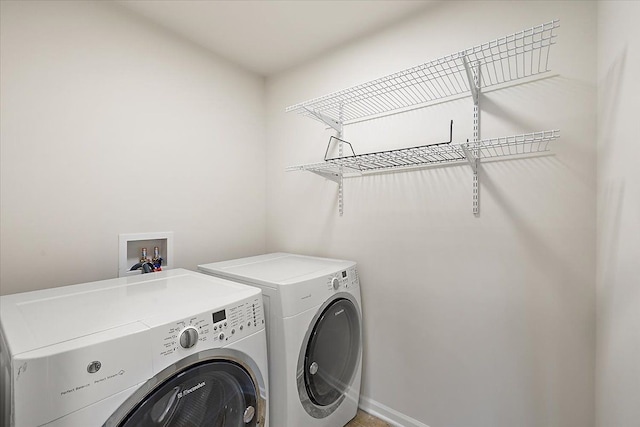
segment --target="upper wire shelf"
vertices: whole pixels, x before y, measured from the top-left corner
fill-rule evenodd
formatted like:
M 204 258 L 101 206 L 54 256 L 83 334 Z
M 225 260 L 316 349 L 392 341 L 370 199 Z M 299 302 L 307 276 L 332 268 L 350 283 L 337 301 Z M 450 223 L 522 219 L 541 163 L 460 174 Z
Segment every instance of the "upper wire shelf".
M 288 167 L 286 171 L 309 171 L 325 175 L 342 175 L 346 176 L 385 170 L 408 168 L 457 162 L 465 162 L 469 160 L 468 154 L 485 159 L 490 158 L 538 153 L 548 151 L 549 142 L 560 137 L 559 129 L 511 136 L 495 138 L 461 144 L 454 144 L 442 143 L 373 153 L 354 155 L 331 159 L 322 162 Z
M 555 20 L 431 61 L 418 66 L 347 89 L 288 107 L 286 112 L 295 112 L 325 122 L 320 115 L 328 117 L 337 122 L 343 123 L 440 100 L 471 91 L 468 72 L 472 72 L 480 80 L 480 86 L 484 88 L 524 78 L 549 71 L 549 52 L 555 41 L 559 20 Z

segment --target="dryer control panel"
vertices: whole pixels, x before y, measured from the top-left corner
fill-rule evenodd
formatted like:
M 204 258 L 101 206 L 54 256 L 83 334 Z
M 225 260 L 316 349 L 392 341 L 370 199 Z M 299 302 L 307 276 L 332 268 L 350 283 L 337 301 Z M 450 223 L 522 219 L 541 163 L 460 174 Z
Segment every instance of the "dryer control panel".
M 155 328 L 152 333 L 154 369 L 159 370 L 191 354 L 209 349 L 223 347 L 265 328 L 265 321 L 261 294 L 230 305 L 177 320 Z
M 331 291 L 338 291 L 357 287 L 359 284 L 359 280 L 357 270 L 356 266 L 340 271 L 332 275 L 327 277 L 327 289 Z

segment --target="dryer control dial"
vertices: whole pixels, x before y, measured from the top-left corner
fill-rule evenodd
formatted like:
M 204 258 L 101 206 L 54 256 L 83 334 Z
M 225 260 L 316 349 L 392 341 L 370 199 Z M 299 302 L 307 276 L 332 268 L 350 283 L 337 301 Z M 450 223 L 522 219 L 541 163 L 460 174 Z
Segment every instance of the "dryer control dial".
M 340 282 L 338 278 L 336 277 L 335 277 L 331 279 L 331 284 L 334 290 L 338 290 L 340 285 Z
M 183 330 L 180 336 L 180 346 L 186 349 L 193 347 L 197 343 L 198 339 L 198 332 L 196 328 L 190 326 Z

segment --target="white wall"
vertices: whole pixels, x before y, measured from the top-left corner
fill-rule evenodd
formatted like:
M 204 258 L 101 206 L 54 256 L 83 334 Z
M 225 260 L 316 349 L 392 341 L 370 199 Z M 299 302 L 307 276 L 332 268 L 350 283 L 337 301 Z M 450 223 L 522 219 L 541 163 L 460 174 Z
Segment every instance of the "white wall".
M 268 190 L 267 249 L 350 259 L 358 261 L 362 287 L 364 318 L 364 360 L 363 407 L 405 426 L 455 427 L 588 427 L 594 425 L 596 205 L 596 2 L 520 2 L 437 2 L 427 12 L 303 66 L 267 80 Z M 556 18 L 561 20 L 558 42 L 551 55 L 553 73 L 546 79 L 486 94 L 482 102 L 482 134 L 484 138 L 559 128 L 563 137 L 553 145 L 554 156 L 484 163 L 481 178 L 481 216 L 476 219 L 471 212 L 471 170 L 465 165 L 391 173 L 348 179 L 345 183 L 345 215 L 337 216 L 336 184 L 310 173 L 284 172 L 285 166 L 321 161 L 330 133 L 318 122 L 283 112 L 286 106 L 373 79 Z M 399 116 L 346 127 L 345 136 L 359 153 L 447 140 L 449 119 L 454 119 L 454 143 L 472 137 L 472 102 L 467 98 Z
M 598 5 L 598 176 L 598 292 L 597 377 L 596 387 L 597 405 L 597 427 L 636 427 L 640 418 L 640 274 L 637 269 L 640 258 L 640 170 L 636 164 L 640 156 L 638 109 L 640 86 L 638 79 L 640 72 L 640 32 L 637 21 L 640 16 L 640 2 L 614 2 L 604 1 Z
M 198 263 L 265 252 L 265 191 L 264 80 L 226 62 L 110 2 L 48 1 L 2 2 L 1 11 L 1 214 L 1 290 L 4 294 L 114 277 L 118 270 L 118 233 L 173 231 L 175 235 L 175 267 L 195 268 Z
M 637 423 L 640 376 L 640 296 L 635 268 L 639 255 L 638 171 L 631 164 L 638 156 L 636 109 L 638 64 L 637 2 L 446 2 L 434 4 L 428 12 L 268 81 L 266 116 L 262 79 L 239 69 L 108 2 L 1 2 L 0 19 L 0 197 L 0 293 L 4 294 L 111 277 L 117 274 L 117 235 L 124 232 L 175 231 L 177 266 L 192 268 L 199 263 L 277 250 L 355 259 L 360 265 L 365 313 L 365 371 L 362 405 L 397 423 L 435 427 L 482 426 L 628 427 Z M 561 18 L 560 36 L 552 54 L 552 76 L 541 81 L 485 94 L 483 101 L 483 138 L 560 127 L 563 136 L 553 147 L 554 156 L 483 164 L 480 219 L 471 215 L 471 175 L 467 166 L 457 166 L 347 179 L 345 217 L 338 217 L 335 185 L 312 174 L 283 172 L 285 166 L 321 160 L 329 134 L 317 122 L 283 113 L 286 106 L 368 80 L 555 18 Z M 455 119 L 454 141 L 471 137 L 471 102 L 466 98 L 408 114 L 347 127 L 345 137 L 361 152 L 439 141 L 447 138 L 448 120 Z M 598 48 L 598 236 L 597 247 L 598 317 L 597 366 L 595 362 L 596 192 L 596 44 Z

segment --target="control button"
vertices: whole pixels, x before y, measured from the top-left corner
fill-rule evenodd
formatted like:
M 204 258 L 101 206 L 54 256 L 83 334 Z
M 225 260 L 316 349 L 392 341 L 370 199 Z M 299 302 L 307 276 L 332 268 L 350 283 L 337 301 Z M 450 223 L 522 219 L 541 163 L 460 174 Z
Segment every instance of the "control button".
M 101 369 L 101 362 L 99 361 L 92 361 L 87 367 L 87 372 L 92 373 L 92 374 L 95 373 Z
M 214 331 L 217 331 L 218 327 L 216 326 L 214 326 Z
M 339 278 L 333 277 L 331 281 L 331 284 L 334 290 L 338 290 L 340 283 L 338 279 Z
M 235 334 L 235 329 L 234 327 L 231 331 L 231 334 Z
M 250 320 L 247 324 L 248 328 L 251 324 Z
M 219 340 L 222 341 L 223 341 L 225 337 L 224 333 L 220 333 L 219 336 Z
M 242 331 L 244 326 L 242 325 L 240 325 L 240 330 Z
M 225 322 L 224 325 L 224 327 L 227 327 L 227 322 Z
M 181 333 L 180 338 L 180 343 L 181 347 L 187 349 L 192 347 L 196 345 L 198 338 L 198 332 L 196 328 L 192 327 L 188 327 Z

